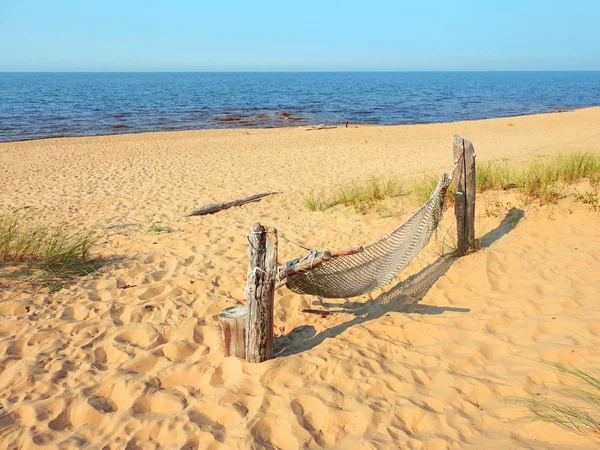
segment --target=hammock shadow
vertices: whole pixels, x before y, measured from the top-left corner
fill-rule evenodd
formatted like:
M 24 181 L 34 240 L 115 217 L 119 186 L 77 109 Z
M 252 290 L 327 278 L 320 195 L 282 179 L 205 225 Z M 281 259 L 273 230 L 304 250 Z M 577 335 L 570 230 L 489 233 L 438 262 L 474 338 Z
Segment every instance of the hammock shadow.
M 356 318 L 317 333 L 313 326 L 307 325 L 297 327 L 286 335 L 275 338 L 275 357 L 289 356 L 309 350 L 319 345 L 328 338 L 336 337 L 352 326 L 380 318 L 390 312 L 399 312 L 421 314 L 441 314 L 445 312 L 457 312 L 466 313 L 471 310 L 467 308 L 441 307 L 421 304 L 419 303 L 433 286 L 450 268 L 458 258 L 452 254 L 448 254 L 439 257 L 436 261 L 396 285 L 390 290 L 367 302 L 361 302 L 347 301 L 341 304 L 325 302 L 321 300 L 314 303 L 327 308 L 337 308 L 332 310 L 324 310 L 326 314 L 335 313 L 354 314 Z M 524 210 L 513 208 L 507 214 L 498 227 L 485 234 L 481 239 L 481 247 L 488 247 L 503 236 L 509 233 L 524 216 Z
M 420 301 L 440 277 L 445 274 L 457 258 L 451 255 L 440 256 L 435 262 L 392 288 L 392 289 L 365 303 L 353 302 L 346 302 L 342 304 L 333 304 L 321 302 L 316 303 L 323 306 L 338 307 L 334 310 L 328 312 L 354 314 L 356 318 L 318 333 L 313 326 L 299 326 L 286 335 L 275 339 L 275 350 L 276 356 L 287 356 L 299 353 L 313 348 L 322 343 L 325 339 L 337 336 L 350 327 L 372 320 L 377 319 L 390 312 L 401 312 L 423 314 L 441 314 L 447 311 L 462 312 L 470 312 L 468 308 L 441 307 L 429 305 L 419 304 Z

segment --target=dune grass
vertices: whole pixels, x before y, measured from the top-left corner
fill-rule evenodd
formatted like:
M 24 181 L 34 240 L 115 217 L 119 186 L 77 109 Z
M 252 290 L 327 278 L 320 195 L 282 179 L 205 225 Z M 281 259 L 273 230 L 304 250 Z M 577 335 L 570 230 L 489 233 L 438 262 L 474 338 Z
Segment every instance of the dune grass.
M 556 390 L 551 396 L 541 395 L 536 395 L 527 402 L 536 419 L 559 425 L 573 432 L 587 437 L 600 443 L 600 378 L 596 375 L 577 369 L 572 369 L 561 365 L 546 363 L 550 368 L 570 377 L 572 381 L 571 386 Z
M 586 178 L 595 184 L 600 182 L 600 154 L 589 152 L 569 152 L 546 157 L 524 163 L 515 163 L 503 161 L 482 162 L 477 164 L 476 173 L 477 191 L 518 189 L 528 199 L 538 199 L 543 203 L 556 202 L 562 195 L 559 188 L 561 184 L 573 183 Z M 364 182 L 358 182 L 335 190 L 329 193 L 321 192 L 311 192 L 305 199 L 306 206 L 312 211 L 324 211 L 337 205 L 352 207 L 358 212 L 365 212 L 377 202 L 386 198 L 411 195 L 419 205 L 426 202 L 439 181 L 439 174 L 424 175 L 407 184 L 397 178 L 374 177 Z M 456 183 L 452 183 L 447 191 L 446 205 L 451 206 L 454 202 Z
M 163 225 L 159 222 L 152 222 L 152 224 L 148 227 L 146 231 L 151 233 L 160 234 L 166 234 L 173 233 L 173 229 L 167 226 Z
M 477 191 L 516 189 L 521 192 L 529 199 L 538 199 L 543 203 L 556 201 L 561 196 L 557 186 L 561 183 L 570 184 L 586 178 L 597 184 L 600 180 L 600 155 L 589 152 L 570 152 L 547 157 L 524 163 L 514 163 L 503 161 L 495 161 L 478 163 L 476 169 L 476 179 Z M 413 192 L 420 203 L 425 202 L 437 182 L 436 176 L 426 176 L 414 183 Z M 452 204 L 455 191 L 455 182 L 448 191 L 448 204 Z
M 428 175 L 424 175 L 420 178 L 412 182 L 411 187 L 412 187 L 411 192 L 419 204 L 423 204 L 427 201 L 439 182 L 440 176 L 438 175 L 430 174 Z M 446 192 L 445 206 L 450 206 L 454 204 L 454 199 L 456 191 L 456 183 L 452 181 Z
M 96 243 L 91 233 L 69 233 L 62 227 L 55 227 L 26 224 L 23 220 L 13 216 L 8 215 L 0 217 L 0 264 L 5 268 L 9 267 L 16 270 L 4 270 L 3 278 L 11 281 L 26 276 L 31 283 L 44 285 L 53 290 L 60 288 L 62 284 L 76 276 L 88 274 L 97 269 L 103 263 L 98 259 L 93 259 L 90 254 L 91 247 Z
M 400 181 L 393 178 L 373 177 L 363 183 L 355 183 L 337 189 L 330 194 L 311 192 L 305 199 L 306 206 L 312 211 L 323 211 L 338 205 L 342 205 L 352 207 L 358 212 L 363 212 L 377 202 L 386 198 L 390 198 L 408 195 L 408 192 Z

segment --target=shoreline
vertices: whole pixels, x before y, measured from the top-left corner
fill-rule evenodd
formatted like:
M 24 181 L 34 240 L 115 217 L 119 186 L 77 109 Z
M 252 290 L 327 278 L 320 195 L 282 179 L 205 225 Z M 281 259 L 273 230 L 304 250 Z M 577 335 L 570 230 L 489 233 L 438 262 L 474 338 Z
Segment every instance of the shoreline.
M 40 199 L 52 194 L 53 199 L 45 210 L 36 208 L 38 215 L 64 220 L 86 223 L 85 211 L 93 217 L 126 223 L 130 214 L 144 221 L 153 216 L 173 219 L 181 213 L 209 204 L 244 197 L 260 192 L 307 193 L 311 190 L 324 190 L 376 176 L 408 177 L 425 173 L 440 173 L 452 167 L 452 135 L 458 134 L 474 142 L 479 161 L 506 159 L 521 161 L 556 152 L 578 150 L 600 151 L 600 107 L 591 107 L 558 114 L 554 113 L 447 123 L 382 126 L 368 125 L 308 131 L 303 127 L 256 129 L 223 129 L 161 132 L 47 139 L 0 143 L 0 173 L 6 174 L 0 184 L 6 187 L 0 193 L 0 209 L 19 208 L 38 204 Z M 96 197 L 96 192 L 120 200 L 121 208 L 116 208 Z M 58 184 L 46 192 L 39 189 L 49 181 Z M 174 199 L 166 209 L 161 201 L 164 197 Z M 141 198 L 148 202 L 147 206 L 138 204 Z M 159 190 L 152 178 L 163 184 Z M 68 204 L 61 200 L 65 196 L 69 197 Z M 72 197 L 74 187 L 80 191 Z
M 167 130 L 137 131 L 117 133 L 74 135 L 54 136 L 27 138 L 5 141 L 0 140 L 0 145 L 36 141 L 43 141 L 55 139 L 65 139 L 98 138 L 124 136 L 133 136 L 154 134 L 175 133 L 203 132 L 208 131 L 212 132 L 230 130 L 269 130 L 292 129 L 306 129 L 319 126 L 322 124 L 314 125 L 293 125 L 288 125 L 263 127 L 257 126 L 234 126 L 214 127 Z M 354 127 L 397 127 L 427 125 L 433 125 L 456 124 L 472 122 L 481 122 L 486 121 L 555 114 L 569 113 L 584 110 L 592 110 L 596 108 L 600 108 L 600 105 L 551 110 L 546 112 L 526 113 L 494 117 L 477 118 L 442 122 L 421 122 L 399 123 L 382 124 L 372 123 L 349 123 L 347 128 Z M 326 129 L 339 128 L 345 128 L 345 122 L 339 124 L 324 124 Z M 304 120 L 301 118 L 293 118 L 293 121 Z M 284 115 L 289 114 L 284 112 L 279 114 Z

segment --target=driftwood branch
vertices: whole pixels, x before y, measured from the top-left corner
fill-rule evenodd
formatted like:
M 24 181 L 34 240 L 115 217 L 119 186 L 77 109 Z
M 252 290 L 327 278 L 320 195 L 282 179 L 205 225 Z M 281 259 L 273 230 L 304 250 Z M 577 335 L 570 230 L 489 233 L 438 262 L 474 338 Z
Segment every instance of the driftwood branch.
M 300 259 L 294 264 L 281 270 L 279 273 L 280 282 L 275 286 L 275 290 L 287 284 L 288 277 L 305 272 L 320 265 L 329 260 L 342 256 L 352 255 L 363 251 L 363 247 L 354 247 L 352 248 L 332 251 L 326 250 L 328 251 L 319 252 L 313 255 L 308 255 Z
M 304 130 L 308 131 L 319 130 L 330 129 L 334 129 L 338 127 L 334 126 L 327 126 L 323 124 L 319 124 L 321 125 L 314 126 L 310 126 Z
M 259 202 L 262 198 L 280 193 L 278 192 L 269 192 L 267 193 L 263 193 L 257 194 L 241 199 L 225 202 L 212 204 L 204 206 L 188 214 L 188 216 L 201 216 L 215 213 L 236 206 L 240 206 L 252 202 Z

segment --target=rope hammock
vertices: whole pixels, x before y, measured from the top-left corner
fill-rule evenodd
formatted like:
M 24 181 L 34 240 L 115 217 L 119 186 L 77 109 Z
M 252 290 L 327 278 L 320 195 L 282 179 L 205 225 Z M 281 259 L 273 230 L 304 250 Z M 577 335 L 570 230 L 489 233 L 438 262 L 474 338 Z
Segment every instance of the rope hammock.
M 335 253 L 311 251 L 309 255 L 289 262 L 279 270 L 280 277 L 286 279 L 287 288 L 297 293 L 332 298 L 344 298 L 358 296 L 383 287 L 393 281 L 428 243 L 442 216 L 446 191 L 452 180 L 452 175 L 443 174 L 427 202 L 401 226 L 382 239 L 368 246 L 351 249 Z

